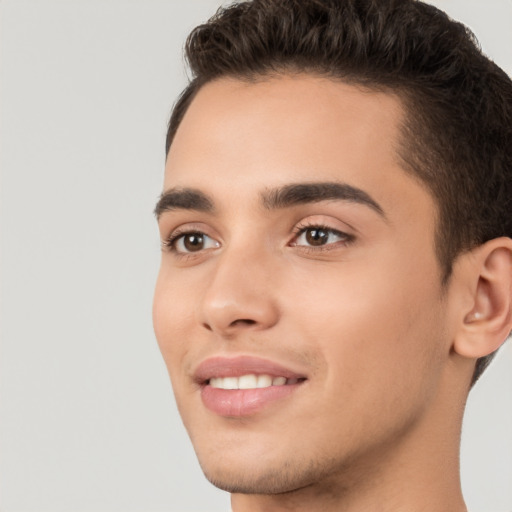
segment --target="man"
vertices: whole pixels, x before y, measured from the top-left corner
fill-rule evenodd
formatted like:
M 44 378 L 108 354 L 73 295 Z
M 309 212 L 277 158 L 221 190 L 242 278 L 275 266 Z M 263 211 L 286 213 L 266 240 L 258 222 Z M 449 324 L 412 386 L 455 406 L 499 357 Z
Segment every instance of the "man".
M 162 263 L 155 294 L 154 311 L 155 332 L 172 381 L 177 403 L 204 473 L 213 484 L 232 493 L 232 511 L 398 511 L 461 512 L 466 510 L 460 487 L 458 455 L 464 405 L 470 389 L 512 328 L 512 83 L 505 73 L 480 53 L 470 33 L 434 7 L 412 0 L 256 0 L 228 7 L 190 34 L 186 54 L 194 77 L 174 108 L 169 126 L 164 189 L 156 209 L 163 246 Z

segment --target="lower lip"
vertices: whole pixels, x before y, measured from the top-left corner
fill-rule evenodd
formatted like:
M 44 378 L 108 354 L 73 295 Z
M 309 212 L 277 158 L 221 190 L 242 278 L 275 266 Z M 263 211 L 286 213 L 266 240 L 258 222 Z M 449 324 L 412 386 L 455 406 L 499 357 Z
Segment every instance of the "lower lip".
M 286 385 L 272 386 L 265 388 L 229 390 L 214 388 L 208 385 L 203 386 L 201 396 L 203 403 L 207 409 L 219 415 L 227 417 L 238 417 L 247 416 L 259 412 L 274 402 L 287 397 L 299 387 L 301 383 Z

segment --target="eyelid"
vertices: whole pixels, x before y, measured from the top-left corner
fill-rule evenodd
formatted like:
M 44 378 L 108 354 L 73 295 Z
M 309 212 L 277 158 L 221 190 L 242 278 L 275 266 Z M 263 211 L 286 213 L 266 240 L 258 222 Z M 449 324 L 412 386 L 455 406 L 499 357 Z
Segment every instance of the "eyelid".
M 306 219 L 295 226 L 293 230 L 294 235 L 292 240 L 289 245 L 307 251 L 322 251 L 333 250 L 342 246 L 346 246 L 354 242 L 356 238 L 355 235 L 331 225 L 331 223 L 324 220 Z M 342 239 L 322 245 L 314 246 L 315 245 L 300 244 L 296 243 L 298 238 L 304 235 L 307 230 L 314 229 L 322 230 L 335 235 Z
M 214 247 L 210 247 L 196 251 L 180 251 L 176 250 L 175 245 L 178 240 L 186 235 L 195 234 L 201 235 L 215 242 L 217 247 L 219 247 L 220 243 L 217 236 L 210 233 L 212 231 L 208 227 L 201 223 L 186 223 L 171 230 L 169 234 L 161 239 L 162 249 L 172 252 L 177 256 L 188 256 L 197 255 L 213 248 Z
M 194 254 L 198 253 L 203 252 L 209 249 L 218 248 L 220 245 L 218 241 L 206 234 L 202 232 L 193 231 L 189 231 L 178 235 L 173 237 L 169 242 L 170 248 L 179 254 Z M 203 247 L 195 251 L 186 250 L 186 248 L 178 247 L 184 244 L 185 237 L 189 236 L 191 235 L 198 235 L 202 237 L 204 241 L 209 240 L 214 244 L 209 243 L 210 247 Z

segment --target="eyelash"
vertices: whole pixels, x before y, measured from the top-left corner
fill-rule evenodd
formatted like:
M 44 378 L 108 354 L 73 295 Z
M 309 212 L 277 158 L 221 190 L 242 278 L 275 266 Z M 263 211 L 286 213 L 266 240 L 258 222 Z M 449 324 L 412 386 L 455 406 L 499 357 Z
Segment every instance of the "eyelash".
M 163 247 L 171 252 L 175 253 L 176 256 L 189 256 L 195 254 L 192 252 L 188 253 L 184 252 L 178 252 L 176 248 L 176 244 L 180 238 L 182 238 L 188 235 L 201 235 L 209 237 L 202 231 L 198 229 L 197 230 L 188 228 L 181 230 L 179 228 L 172 232 L 170 236 L 162 242 Z
M 308 231 L 315 229 L 319 231 L 325 231 L 325 232 L 342 238 L 342 240 L 315 247 L 315 246 L 298 245 L 292 242 L 292 246 L 300 248 L 300 250 L 313 252 L 328 251 L 333 250 L 340 245 L 346 247 L 355 241 L 355 237 L 352 235 L 320 223 L 312 222 L 296 226 L 293 231 L 294 235 L 294 240 L 296 240 Z
M 321 231 L 340 237 L 342 240 L 324 245 L 316 246 L 298 245 L 294 242 L 291 243 L 291 246 L 299 248 L 303 251 L 309 251 L 317 253 L 323 251 L 333 250 L 333 245 L 338 245 L 347 246 L 355 241 L 354 236 L 322 224 L 312 222 L 296 226 L 293 230 L 293 240 L 295 241 L 309 230 L 315 229 Z M 162 243 L 163 247 L 178 257 L 184 258 L 196 256 L 195 252 L 179 252 L 176 248 L 176 243 L 183 237 L 190 235 L 202 235 L 211 238 L 207 234 L 200 230 L 188 229 L 177 229 L 166 239 Z M 204 249 L 197 251 L 198 254 L 204 252 Z

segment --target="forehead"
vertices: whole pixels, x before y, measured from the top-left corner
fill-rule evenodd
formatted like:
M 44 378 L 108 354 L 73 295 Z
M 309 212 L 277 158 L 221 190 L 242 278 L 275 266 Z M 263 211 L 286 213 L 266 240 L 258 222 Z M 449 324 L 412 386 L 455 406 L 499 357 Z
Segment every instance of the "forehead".
M 414 194 L 428 194 L 425 190 L 402 169 L 398 152 L 401 125 L 404 115 L 402 104 L 395 95 L 366 89 L 334 80 L 305 75 L 275 77 L 253 82 L 224 78 L 204 85 L 191 104 L 177 132 L 167 157 L 164 190 L 176 187 L 191 187 L 204 190 L 211 195 L 221 197 L 231 190 L 244 195 L 251 191 L 260 194 L 266 187 L 276 187 L 295 182 L 339 181 L 367 191 L 374 197 L 395 195 L 404 186 L 415 187 Z M 382 197 L 382 204 L 392 203 L 393 197 Z
M 203 86 L 191 104 L 179 128 L 169 153 L 168 167 L 178 167 L 185 163 L 190 170 L 197 165 L 203 167 L 205 158 L 215 157 L 217 163 L 226 158 L 235 166 L 234 158 L 240 158 L 240 171 L 248 165 L 264 165 L 269 158 L 284 159 L 287 164 L 302 162 L 302 166 L 319 167 L 332 155 L 334 147 L 348 160 L 352 154 L 364 166 L 364 157 L 396 160 L 394 147 L 399 135 L 399 125 L 403 115 L 400 102 L 394 95 L 371 91 L 329 79 L 301 75 L 277 77 L 250 83 L 233 79 L 220 79 Z M 298 143 L 308 143 L 305 147 Z

